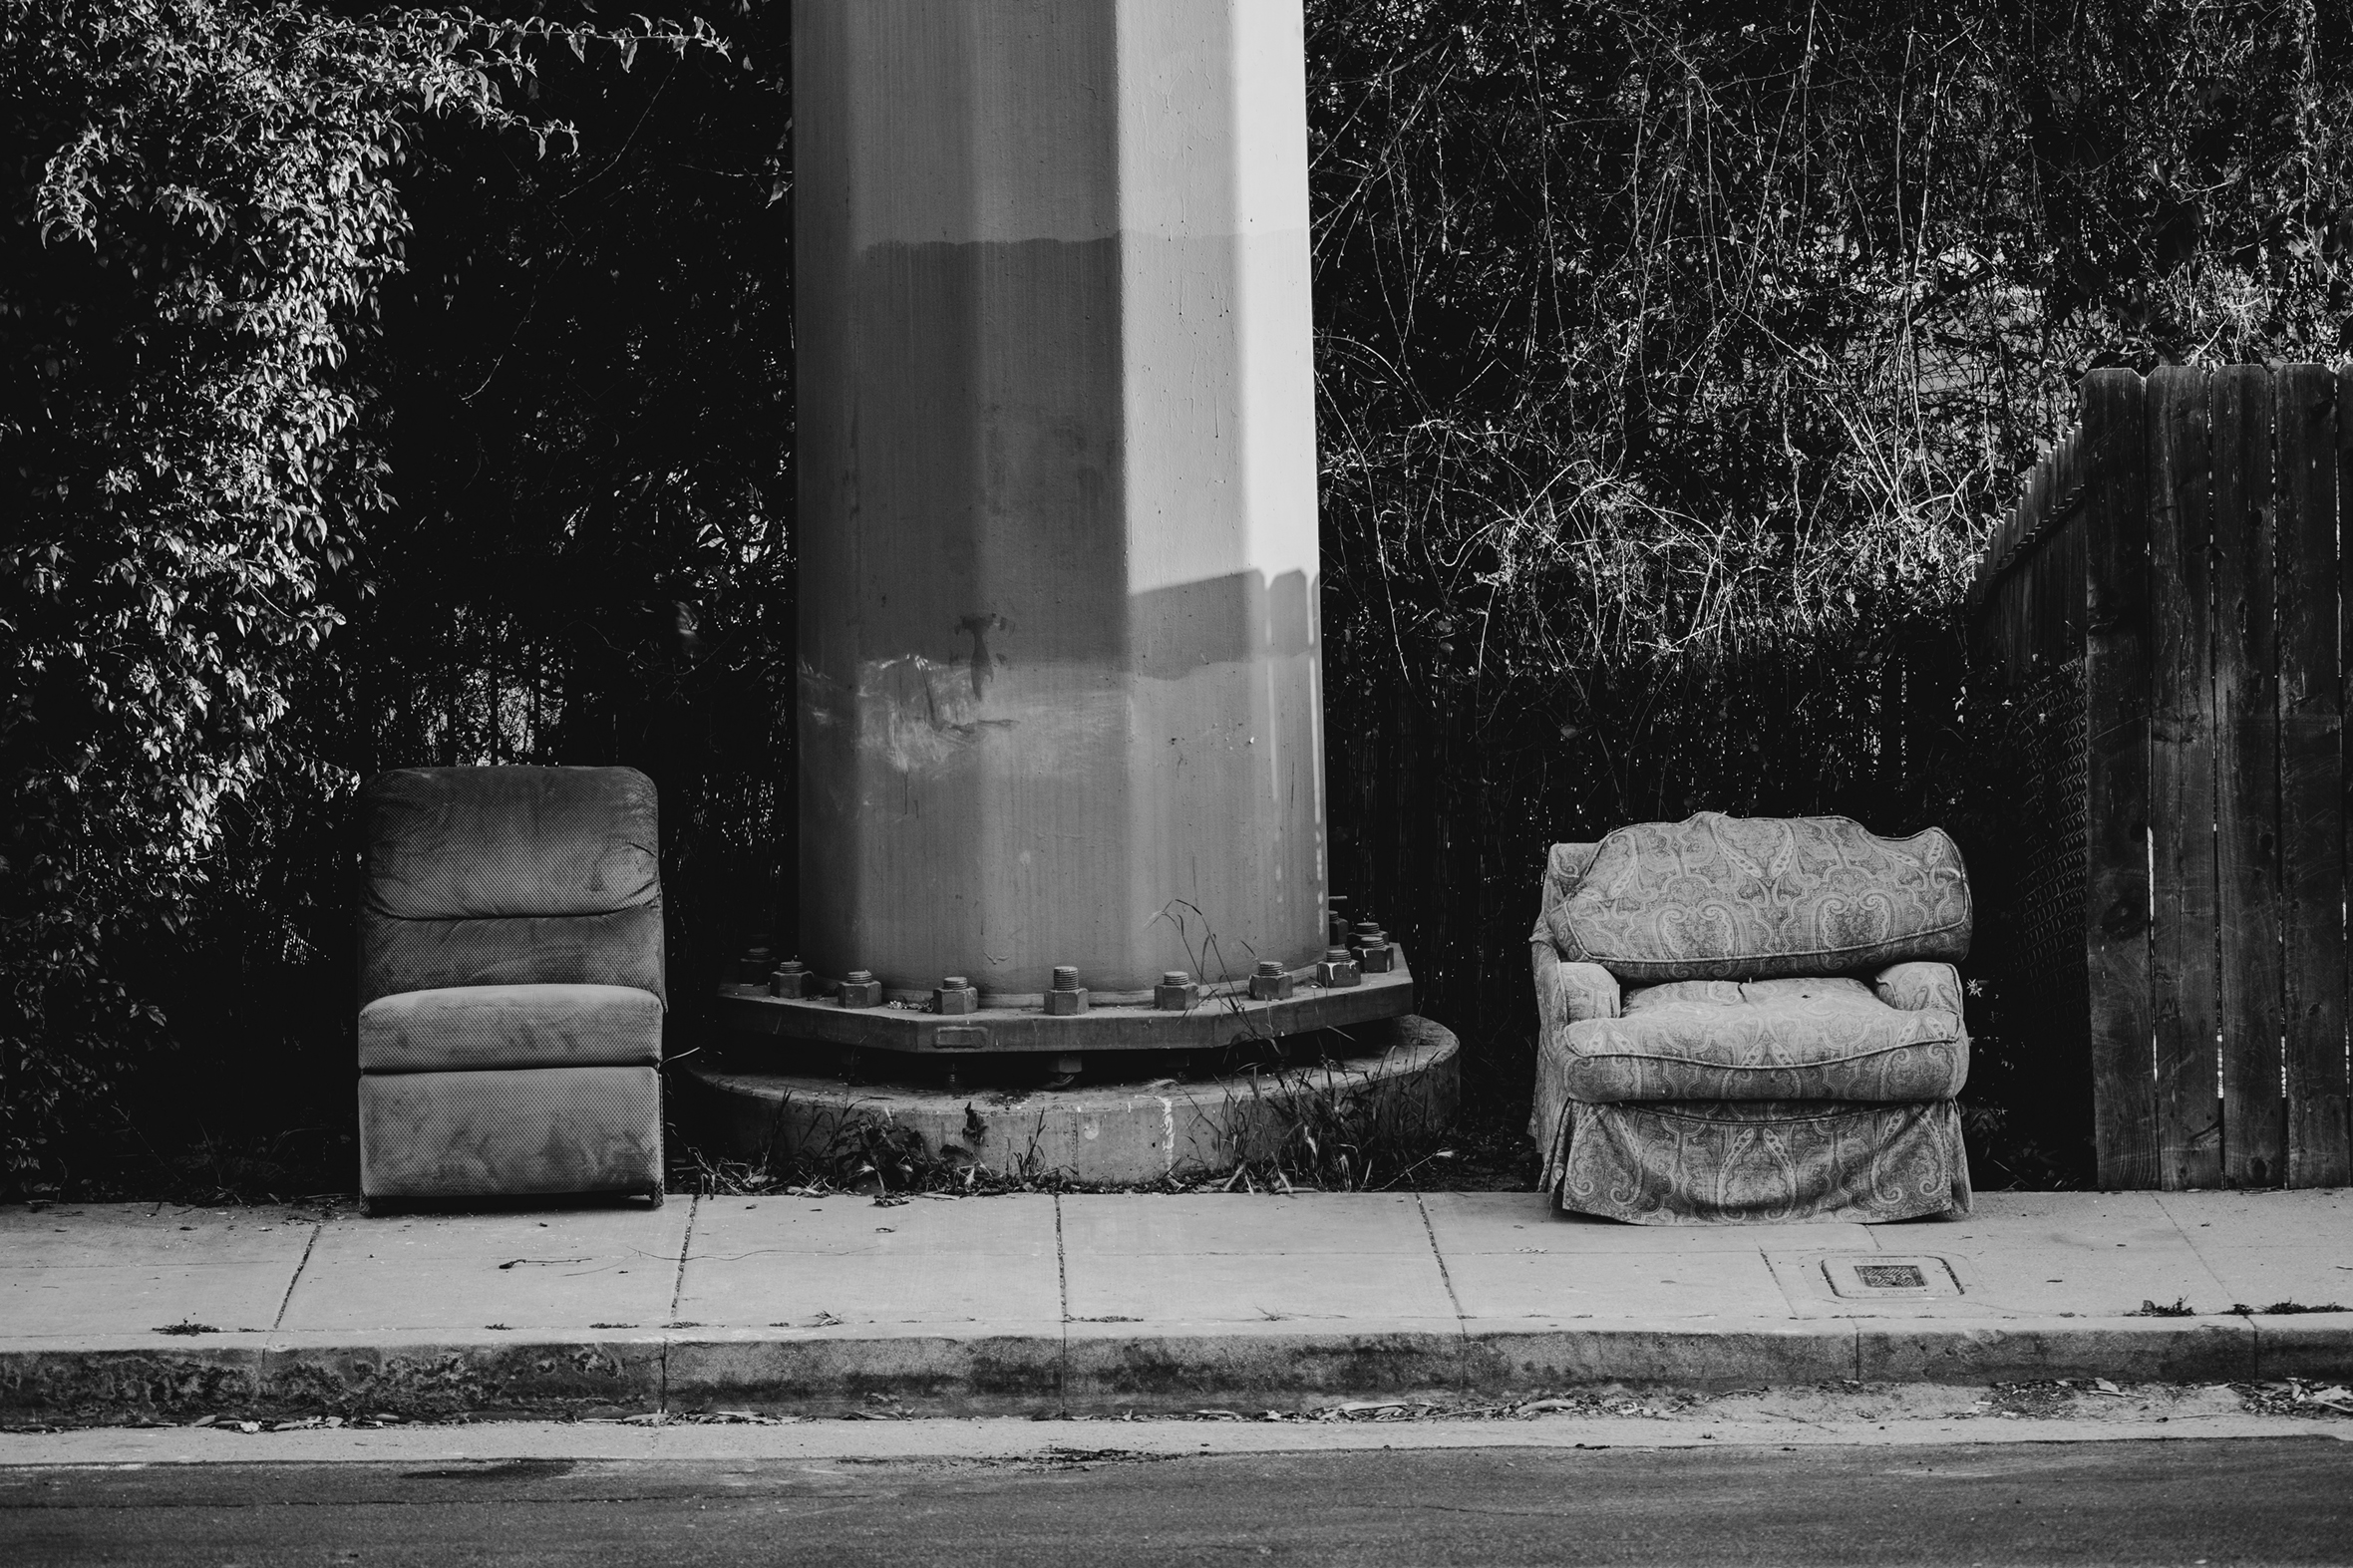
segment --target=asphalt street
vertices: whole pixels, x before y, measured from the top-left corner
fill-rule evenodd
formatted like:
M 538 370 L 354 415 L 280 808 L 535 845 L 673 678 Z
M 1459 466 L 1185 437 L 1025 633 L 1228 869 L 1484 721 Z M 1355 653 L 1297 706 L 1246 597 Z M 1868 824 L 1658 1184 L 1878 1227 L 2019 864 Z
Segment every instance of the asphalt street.
M 530 1457 L 418 1464 L 239 1462 L 0 1468 L 0 1560 L 12 1564 L 562 1564 L 609 1562 L 1021 1565 L 1293 1562 L 1367 1564 L 2149 1564 L 2353 1563 L 2353 1442 L 2300 1437 L 1906 1446 L 1395 1450 L 1180 1455 L 1071 1446 L 1016 1458 L 586 1460 Z

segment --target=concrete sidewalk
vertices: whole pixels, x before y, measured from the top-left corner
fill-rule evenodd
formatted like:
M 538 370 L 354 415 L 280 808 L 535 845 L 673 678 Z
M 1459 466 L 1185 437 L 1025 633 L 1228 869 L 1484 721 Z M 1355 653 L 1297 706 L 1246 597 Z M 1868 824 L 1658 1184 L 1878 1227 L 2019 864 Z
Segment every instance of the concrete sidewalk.
M 1977 1383 L 2066 1378 L 2209 1382 L 2353 1376 L 2353 1311 L 2262 1315 L 2272 1304 L 2353 1305 L 2353 1192 L 1985 1194 L 1971 1218 L 1890 1226 L 1640 1228 L 1557 1215 L 1536 1194 L 1032 1195 L 880 1203 L 856 1196 L 675 1198 L 664 1207 L 376 1218 L 303 1210 L 72 1205 L 0 1209 L 0 1415 L 13 1422 L 351 1412 L 624 1413 L 705 1410 L 1001 1413 L 1280 1408 L 1402 1394 L 1450 1398 L 1622 1382 L 1709 1388 L 1836 1381 Z M 2186 1305 L 2193 1316 L 2137 1316 L 2144 1303 Z

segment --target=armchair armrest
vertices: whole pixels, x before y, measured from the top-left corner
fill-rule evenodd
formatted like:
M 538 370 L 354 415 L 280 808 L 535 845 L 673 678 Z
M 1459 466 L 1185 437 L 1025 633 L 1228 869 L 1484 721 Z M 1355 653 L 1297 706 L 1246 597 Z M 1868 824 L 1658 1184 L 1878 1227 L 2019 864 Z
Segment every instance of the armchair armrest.
M 1572 1023 L 1592 1019 L 1613 1019 L 1620 1016 L 1621 990 L 1619 980 L 1603 966 L 1587 962 L 1561 962 L 1558 966 L 1558 988 L 1564 1003 L 1566 1021 Z
M 1884 967 L 1872 979 L 1874 993 L 1887 1006 L 1905 1011 L 1947 1010 L 1958 1023 L 1964 1018 L 1963 993 L 1957 970 L 1949 962 L 1907 961 Z
M 1590 1019 L 1608 1019 L 1620 1016 L 1621 990 L 1617 978 L 1599 964 L 1563 961 L 1547 938 L 1530 943 L 1541 1026 L 1546 1036 L 1570 1024 Z

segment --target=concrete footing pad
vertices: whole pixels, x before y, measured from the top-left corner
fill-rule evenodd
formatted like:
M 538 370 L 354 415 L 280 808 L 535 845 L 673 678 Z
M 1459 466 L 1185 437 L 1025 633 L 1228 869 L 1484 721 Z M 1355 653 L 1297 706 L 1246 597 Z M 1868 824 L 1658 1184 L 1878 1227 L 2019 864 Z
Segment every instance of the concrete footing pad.
M 1239 1164 L 1269 1162 L 1312 1169 L 1325 1149 L 1345 1143 L 1389 1153 L 1424 1147 L 1452 1121 L 1459 1095 L 1459 1046 L 1451 1031 L 1412 1015 L 1353 1028 L 1345 1059 L 1271 1067 L 1207 1079 L 1029 1091 L 846 1083 L 806 1071 L 770 1070 L 750 1051 L 711 1065 L 689 1064 L 681 1070 L 679 1112 L 703 1149 L 762 1164 L 824 1167 L 890 1146 L 919 1163 L 969 1164 L 1000 1175 L 1103 1187 L 1144 1185 L 1222 1174 Z

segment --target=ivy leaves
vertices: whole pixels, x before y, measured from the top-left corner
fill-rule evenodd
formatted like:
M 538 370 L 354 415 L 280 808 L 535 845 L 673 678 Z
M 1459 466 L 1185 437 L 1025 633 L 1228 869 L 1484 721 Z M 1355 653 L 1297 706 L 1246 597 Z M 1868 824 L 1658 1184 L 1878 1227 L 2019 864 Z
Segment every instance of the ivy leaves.
M 513 106 L 531 95 L 536 53 L 558 36 L 577 54 L 610 49 L 625 66 L 642 42 L 726 52 L 706 24 L 605 31 L 422 9 L 354 18 L 296 0 L 0 0 L 0 1171 L 32 1161 L 61 1102 L 107 1076 L 93 1067 L 153 1020 L 110 956 L 150 923 L 174 921 L 201 886 L 230 816 L 274 771 L 331 772 L 276 742 L 293 683 L 342 620 L 326 590 L 387 498 L 383 462 L 358 435 L 371 391 L 351 373 L 357 341 L 374 330 L 379 290 L 402 270 L 412 225 L 395 176 L 426 120 L 454 120 L 486 135 L 572 146 L 569 129 Z

